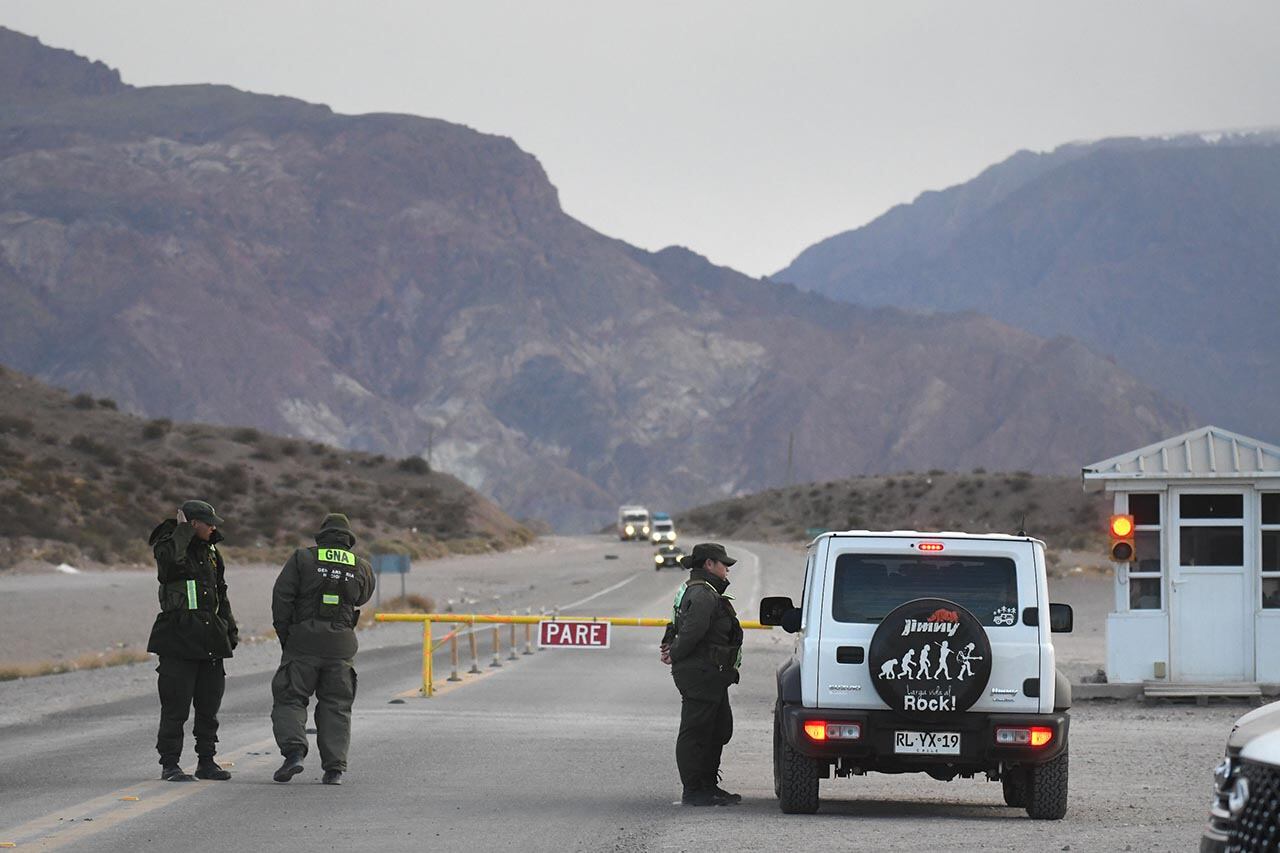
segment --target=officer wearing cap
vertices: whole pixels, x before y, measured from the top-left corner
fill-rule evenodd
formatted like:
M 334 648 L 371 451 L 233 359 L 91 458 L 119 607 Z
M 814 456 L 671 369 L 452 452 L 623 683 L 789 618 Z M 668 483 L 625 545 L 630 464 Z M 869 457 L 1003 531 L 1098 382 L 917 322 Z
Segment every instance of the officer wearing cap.
M 680 562 L 691 570 L 689 579 L 678 589 L 673 607 L 673 620 L 665 632 L 660 649 L 660 659 L 671 666 L 673 678 L 682 698 L 680 726 L 676 744 L 676 761 L 683 789 L 682 804 L 694 806 L 732 805 L 741 801 L 741 796 L 724 791 L 718 784 L 722 748 L 732 737 L 732 715 L 727 692 L 729 684 L 738 683 L 743 633 L 727 592 L 729 568 L 736 563 L 719 543 L 699 543 Z
M 223 523 L 209 503 L 197 499 L 184 502 L 173 519 L 166 519 L 152 531 L 149 540 L 157 564 L 160 608 L 148 642 L 148 651 L 160 656 L 157 669 L 161 714 L 156 744 L 162 767 L 161 779 L 178 782 L 194 781 L 180 766 L 185 724 L 194 705 L 193 733 L 198 761 L 194 778 L 228 780 L 231 774 L 216 763 L 218 713 L 225 686 L 224 658 L 230 658 L 238 642 L 238 631 L 227 595 L 224 560 L 216 545 L 223 537 L 217 528 Z
M 316 546 L 296 550 L 287 560 L 273 587 L 272 621 L 283 649 L 281 663 L 272 681 L 273 705 L 271 714 L 274 736 L 285 761 L 272 777 L 278 782 L 287 782 L 302 770 L 308 747 L 306 735 L 307 707 L 310 696 L 316 696 L 315 725 L 325 784 L 340 785 L 347 766 L 351 713 L 357 682 L 353 661 L 358 645 L 354 629 L 360 616 L 357 608 L 369 600 L 375 590 L 375 578 L 369 561 L 351 551 L 356 540 L 346 514 L 329 513 L 315 536 Z

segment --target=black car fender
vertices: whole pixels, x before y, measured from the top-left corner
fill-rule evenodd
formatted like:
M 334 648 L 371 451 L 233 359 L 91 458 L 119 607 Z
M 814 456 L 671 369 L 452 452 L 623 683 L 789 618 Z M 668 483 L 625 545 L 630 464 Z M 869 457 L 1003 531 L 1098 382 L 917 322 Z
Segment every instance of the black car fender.
M 776 671 L 777 693 L 779 701 L 783 704 L 798 704 L 802 702 L 801 681 L 801 667 L 798 658 L 792 657 L 779 666 Z

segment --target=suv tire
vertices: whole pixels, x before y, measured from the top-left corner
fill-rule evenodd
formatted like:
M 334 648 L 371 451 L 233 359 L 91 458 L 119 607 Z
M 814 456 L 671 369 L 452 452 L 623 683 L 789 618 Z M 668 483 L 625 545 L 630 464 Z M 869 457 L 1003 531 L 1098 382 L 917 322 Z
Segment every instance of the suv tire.
M 1043 820 L 1061 820 L 1067 811 L 1068 786 L 1068 754 L 1065 750 L 1062 754 L 1047 762 L 1029 768 L 1025 807 L 1028 814 L 1032 819 Z
M 774 729 L 775 792 L 778 798 L 781 811 L 788 814 L 811 814 L 817 811 L 819 803 L 819 774 L 817 761 L 796 751 L 787 741 L 781 729 L 781 714 L 775 711 Z
M 1018 808 L 1025 808 L 1027 804 L 1028 774 L 1027 769 L 1020 767 L 1007 768 L 1003 771 L 1001 779 L 1004 801 L 1007 806 Z

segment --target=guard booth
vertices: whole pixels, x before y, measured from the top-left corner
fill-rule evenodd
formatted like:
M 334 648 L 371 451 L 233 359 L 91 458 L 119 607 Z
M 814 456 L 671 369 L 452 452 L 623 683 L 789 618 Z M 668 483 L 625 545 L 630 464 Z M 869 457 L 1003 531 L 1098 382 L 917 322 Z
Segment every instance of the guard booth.
M 1280 448 L 1211 425 L 1082 468 L 1085 491 L 1105 490 L 1114 494 L 1114 513 L 1133 516 L 1132 559 L 1113 563 L 1115 602 L 1106 627 L 1108 681 L 1115 683 L 1164 682 L 1171 685 L 1255 684 L 1280 682 Z

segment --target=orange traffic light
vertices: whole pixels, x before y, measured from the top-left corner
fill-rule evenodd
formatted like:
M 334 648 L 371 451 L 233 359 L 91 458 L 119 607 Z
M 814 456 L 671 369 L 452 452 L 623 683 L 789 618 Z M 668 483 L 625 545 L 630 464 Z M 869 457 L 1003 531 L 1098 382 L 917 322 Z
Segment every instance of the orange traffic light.
M 1112 560 L 1118 562 L 1128 562 L 1133 560 L 1135 552 L 1134 541 L 1134 520 L 1132 515 L 1124 514 L 1111 516 L 1109 525 L 1110 539 L 1110 555 Z

